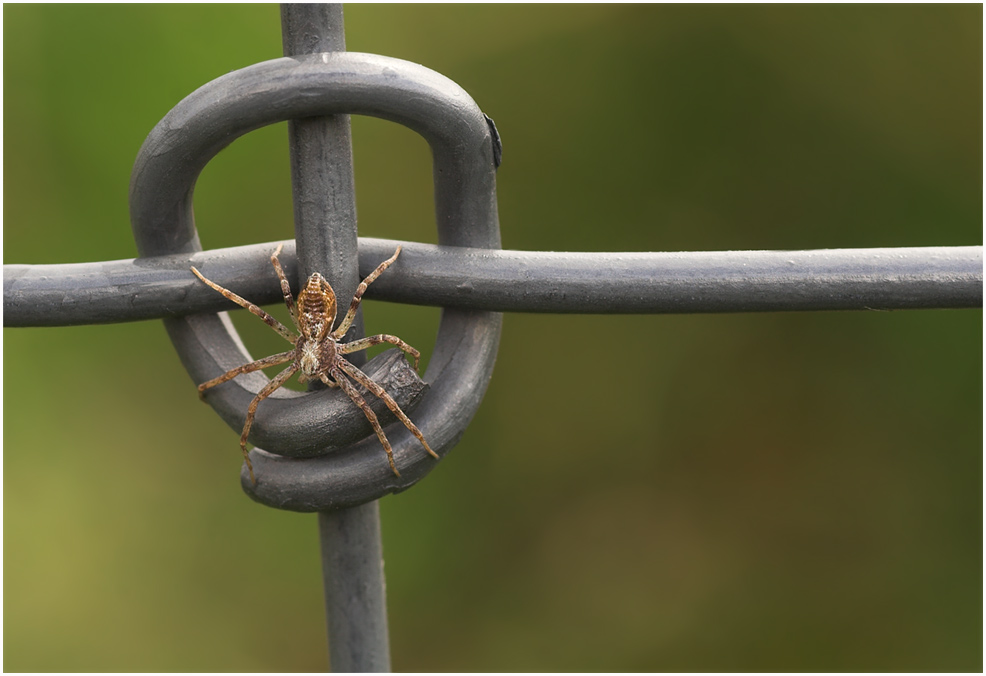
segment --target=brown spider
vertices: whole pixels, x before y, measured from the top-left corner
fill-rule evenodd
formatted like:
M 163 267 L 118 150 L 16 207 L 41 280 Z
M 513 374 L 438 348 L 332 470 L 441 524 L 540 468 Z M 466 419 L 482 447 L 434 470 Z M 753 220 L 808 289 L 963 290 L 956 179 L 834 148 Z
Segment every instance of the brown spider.
M 420 352 L 394 335 L 382 334 L 363 338 L 347 343 L 339 343 L 354 321 L 363 294 L 371 283 L 396 260 L 402 249 L 399 245 L 393 256 L 379 265 L 357 288 L 347 313 L 336 329 L 331 331 L 337 312 L 336 296 L 328 282 L 317 272 L 313 273 L 298 295 L 296 308 L 288 281 L 278 259 L 283 243 L 272 253 L 271 260 L 279 279 L 283 296 L 299 335 L 294 335 L 286 326 L 254 304 L 207 279 L 193 266 L 190 270 L 202 281 L 228 299 L 249 310 L 295 346 L 292 350 L 260 359 L 233 369 L 218 377 L 198 385 L 199 396 L 204 400 L 205 390 L 228 381 L 239 375 L 254 372 L 264 368 L 290 362 L 289 366 L 265 385 L 250 403 L 240 440 L 240 444 L 252 481 L 256 485 L 254 472 L 246 447 L 247 440 L 258 404 L 283 385 L 295 373 L 300 371 L 299 383 L 318 379 L 331 388 L 340 387 L 365 414 L 386 452 L 390 466 L 395 475 L 400 476 L 394 461 L 392 449 L 375 414 L 349 378 L 354 380 L 383 401 L 396 416 L 420 441 L 430 455 L 439 457 L 428 445 L 420 431 L 403 412 L 395 400 L 381 387 L 342 356 L 383 343 L 393 344 L 414 357 L 414 369 L 418 369 Z

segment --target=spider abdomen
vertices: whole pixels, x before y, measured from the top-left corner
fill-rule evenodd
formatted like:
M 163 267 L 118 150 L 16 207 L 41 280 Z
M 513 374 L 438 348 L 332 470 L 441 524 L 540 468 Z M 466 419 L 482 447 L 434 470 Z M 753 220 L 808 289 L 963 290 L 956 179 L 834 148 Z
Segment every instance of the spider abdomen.
M 326 280 L 317 272 L 311 275 L 307 283 L 298 296 L 299 329 L 306 338 L 321 340 L 330 331 L 336 315 L 336 298 L 333 290 Z

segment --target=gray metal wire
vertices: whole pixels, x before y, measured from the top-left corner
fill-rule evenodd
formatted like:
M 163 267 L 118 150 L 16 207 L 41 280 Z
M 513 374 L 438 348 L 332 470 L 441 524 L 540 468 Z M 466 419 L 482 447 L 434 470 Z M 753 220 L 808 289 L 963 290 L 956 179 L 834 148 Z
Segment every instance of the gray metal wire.
M 423 135 L 433 150 L 438 241 L 450 246 L 499 248 L 495 187 L 495 146 L 489 121 L 461 88 L 437 73 L 406 61 L 343 51 L 341 7 L 313 5 L 284 7 L 284 46 L 290 57 L 261 63 L 227 74 L 199 88 L 174 107 L 149 134 L 136 159 L 130 187 L 131 221 L 142 268 L 150 257 L 189 257 L 201 249 L 191 207 L 196 178 L 213 156 L 239 136 L 267 124 L 289 119 L 296 222 L 297 259 L 287 273 L 297 280 L 316 270 L 324 274 L 342 298 L 351 296 L 359 281 L 354 191 L 347 112 L 374 115 L 402 123 Z M 344 671 L 380 671 L 389 667 L 378 514 L 371 501 L 413 485 L 437 465 L 402 424 L 387 429 L 399 476 L 380 458 L 379 444 L 362 415 L 342 392 L 325 390 L 300 394 L 279 390 L 266 399 L 254 418 L 250 439 L 257 445 L 250 454 L 257 480 L 255 484 L 243 469 L 240 483 L 253 500 L 282 509 L 320 512 L 332 667 Z M 364 369 L 373 380 L 391 379 L 386 387 L 415 422 L 439 458 L 451 450 L 476 412 L 490 378 L 499 339 L 501 316 L 489 311 L 445 309 L 423 384 L 399 353 L 377 355 Z M 252 361 L 224 313 L 169 316 L 163 321 L 185 368 L 196 383 L 205 382 L 238 365 Z M 244 375 L 210 391 L 206 400 L 233 429 L 241 429 L 247 404 L 268 381 L 260 372 Z
M 549 313 L 695 313 L 775 311 L 953 308 L 983 307 L 983 250 L 982 246 L 854 249 L 799 251 L 663 252 L 538 252 L 480 249 L 402 242 L 401 260 L 369 288 L 366 298 L 452 308 Z M 261 303 L 280 303 L 280 291 L 268 261 L 276 242 L 196 253 L 93 263 L 56 265 L 4 265 L 4 326 L 51 326 L 120 322 L 227 310 L 233 305 L 188 277 L 190 263 L 219 283 Z M 360 274 L 364 276 L 396 249 L 395 240 L 359 239 Z M 287 242 L 282 259 L 290 279 L 298 278 L 293 244 Z
M 229 309 L 229 303 L 194 280 L 187 270 L 193 264 L 217 282 L 263 304 L 282 298 L 268 261 L 276 242 L 202 253 L 191 219 L 191 189 L 203 164 L 238 135 L 276 119 L 290 119 L 297 246 L 286 243 L 283 259 L 289 279 L 298 280 L 317 270 L 327 275 L 340 296 L 346 298 L 362 277 L 396 249 L 397 241 L 356 238 L 348 120 L 342 113 L 351 109 L 400 121 L 427 135 L 436 150 L 436 195 L 440 245 L 406 243 L 399 262 L 372 286 L 366 297 L 444 307 L 442 338 L 433 358 L 438 397 L 413 377 L 400 354 L 382 355 L 365 368 L 409 412 L 427 396 L 416 417 L 434 446 L 448 452 L 478 405 L 490 375 L 499 331 L 498 312 L 663 313 L 948 308 L 982 307 L 982 246 L 777 252 L 591 253 L 499 251 L 493 173 L 500 151 L 494 128 L 476 109 L 449 103 L 460 95 L 452 83 L 419 67 L 367 55 L 343 55 L 342 14 L 338 5 L 285 6 L 281 9 L 285 54 L 300 57 L 267 62 L 229 75 L 191 95 L 155 129 L 137 161 L 132 188 L 135 233 L 142 258 L 71 265 L 4 265 L 4 326 L 56 326 L 162 318 L 197 382 L 231 365 L 229 326 L 223 318 L 203 315 Z M 327 393 L 311 395 L 283 392 L 267 401 L 252 438 L 273 454 L 255 450 L 257 470 L 266 478 L 259 488 L 244 486 L 254 499 L 288 510 L 319 511 L 332 668 L 341 671 L 389 670 L 378 510 L 374 498 L 416 483 L 431 464 L 419 464 L 399 482 L 380 468 L 378 448 L 362 416 Z M 235 429 L 262 376 L 258 375 L 228 385 L 216 411 Z M 380 94 L 370 102 L 359 98 L 368 81 L 382 90 L 397 75 L 417 89 Z M 456 356 L 459 343 L 447 336 L 473 336 L 471 361 Z M 327 87 L 343 92 L 338 98 L 320 97 Z M 373 448 L 374 475 L 362 459 Z M 409 456 L 408 444 L 395 443 L 395 453 Z M 341 451 L 317 460 L 305 456 Z M 349 339 L 363 331 L 358 321 Z M 322 68 L 332 60 L 339 71 Z M 464 199 L 479 191 L 481 200 Z
M 293 280 L 306 280 L 312 272 L 321 272 L 342 300 L 353 295 L 360 281 L 358 266 L 356 208 L 350 123 L 349 115 L 329 115 L 295 119 L 288 122 L 298 268 Z M 330 668 L 334 672 L 390 672 L 389 641 L 379 508 L 376 500 L 365 504 L 319 512 L 318 521 Z M 284 56 L 292 56 L 345 51 L 344 18 L 341 4 L 282 4 L 281 23 Z M 362 310 L 343 339 L 346 343 L 364 336 Z M 357 352 L 348 358 L 359 367 L 366 364 L 365 352 Z M 325 389 L 320 381 L 309 384 L 309 390 Z
M 192 195 L 198 174 L 216 153 L 244 133 L 282 120 L 355 111 L 401 122 L 424 136 L 433 150 L 438 239 L 444 246 L 499 247 L 492 138 L 486 118 L 468 95 L 452 81 L 413 63 L 374 55 L 338 52 L 305 57 L 276 59 L 231 72 L 199 88 L 172 109 L 149 134 L 137 157 L 131 182 L 131 218 L 139 252 L 145 257 L 195 253 L 200 247 L 192 213 Z M 264 479 L 253 486 L 244 470 L 241 480 L 250 497 L 273 506 L 307 512 L 356 505 L 412 486 L 436 465 L 408 430 L 395 430 L 390 442 L 402 475 L 397 478 L 379 458 L 378 441 L 371 437 L 328 456 L 304 461 L 304 469 L 292 464 L 290 456 L 313 456 L 339 442 L 331 421 L 339 415 L 359 420 L 361 413 L 338 391 L 313 392 L 300 397 L 278 391 L 257 412 L 250 438 L 277 455 L 254 450 L 251 462 Z M 477 409 L 491 376 L 501 325 L 499 313 L 445 308 L 439 327 L 438 337 L 424 377 L 431 387 L 413 410 L 415 422 L 439 456 L 450 451 Z M 195 314 L 165 319 L 165 325 L 183 363 L 195 382 L 203 382 L 251 360 L 226 317 Z M 209 394 L 208 402 L 232 428 L 242 428 L 246 404 L 267 381 L 252 374 L 232 380 Z M 405 265 L 399 258 L 389 272 Z

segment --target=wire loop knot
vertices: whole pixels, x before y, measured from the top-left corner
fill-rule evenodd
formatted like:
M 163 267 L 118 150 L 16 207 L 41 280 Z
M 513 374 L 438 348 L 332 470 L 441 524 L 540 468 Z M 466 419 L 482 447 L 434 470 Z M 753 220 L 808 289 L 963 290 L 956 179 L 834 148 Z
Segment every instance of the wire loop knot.
M 469 95 L 451 80 L 419 65 L 388 57 L 350 52 L 335 52 L 271 60 L 229 73 L 201 87 L 175 106 L 149 134 L 136 159 L 130 186 L 131 222 L 140 257 L 195 253 L 202 250 L 194 222 L 192 196 L 197 178 L 211 158 L 241 135 L 267 125 L 296 118 L 335 114 L 365 114 L 398 122 L 421 134 L 432 148 L 439 245 L 500 249 L 495 182 L 497 144 L 486 118 Z M 295 511 L 321 511 L 360 504 L 409 488 L 436 465 L 399 422 L 386 429 L 402 473 L 395 477 L 360 411 L 337 391 L 298 393 L 281 390 L 258 409 L 251 439 L 263 446 L 250 452 L 259 480 L 254 487 L 244 471 L 240 480 L 250 497 L 267 505 Z M 462 435 L 481 402 L 492 373 L 500 335 L 500 313 L 444 307 L 435 347 L 422 386 L 404 360 L 388 351 L 371 360 L 363 369 L 393 393 L 440 456 L 447 454 Z M 197 384 L 251 360 L 225 313 L 168 318 L 163 321 L 183 365 Z M 261 374 L 248 374 L 217 388 L 208 402 L 234 430 L 243 425 L 248 401 L 268 382 Z

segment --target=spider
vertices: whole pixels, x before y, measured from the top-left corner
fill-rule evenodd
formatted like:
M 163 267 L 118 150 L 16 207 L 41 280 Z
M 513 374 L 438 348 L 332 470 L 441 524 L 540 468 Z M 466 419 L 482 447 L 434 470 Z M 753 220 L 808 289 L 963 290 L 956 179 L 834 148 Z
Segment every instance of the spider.
M 241 375 L 289 362 L 289 366 L 265 385 L 250 403 L 239 443 L 249 471 L 252 484 L 256 485 L 255 474 L 246 448 L 247 440 L 258 405 L 288 380 L 295 373 L 300 371 L 299 382 L 320 380 L 331 388 L 340 387 L 363 412 L 373 428 L 387 455 L 391 470 L 399 477 L 391 446 L 376 416 L 350 378 L 378 397 L 417 438 L 432 457 L 439 457 L 429 446 L 420 431 L 387 392 L 343 356 L 383 343 L 393 344 L 414 358 L 414 369 L 418 371 L 420 352 L 396 336 L 383 334 L 363 338 L 347 343 L 339 342 L 352 325 L 364 293 L 369 285 L 396 260 L 401 251 L 401 246 L 361 282 L 354 295 L 347 313 L 335 330 L 331 330 L 337 311 L 336 295 L 326 279 L 317 272 L 312 274 L 298 295 L 296 307 L 286 276 L 278 259 L 282 244 L 276 248 L 270 259 L 279 279 L 285 303 L 289 310 L 298 335 L 256 305 L 204 277 L 194 266 L 190 271 L 208 286 L 260 318 L 294 346 L 291 350 L 263 358 L 235 368 L 198 386 L 199 398 L 204 400 L 205 391 Z

